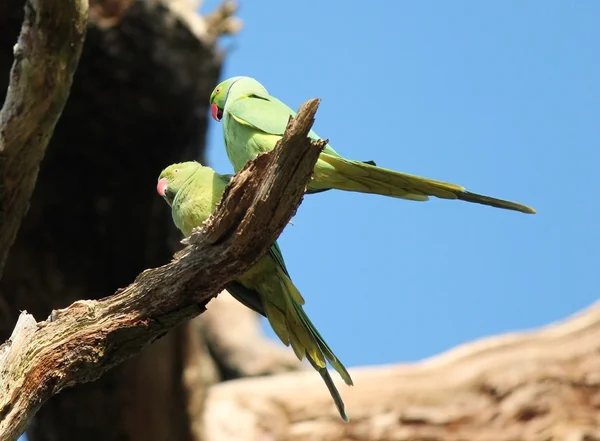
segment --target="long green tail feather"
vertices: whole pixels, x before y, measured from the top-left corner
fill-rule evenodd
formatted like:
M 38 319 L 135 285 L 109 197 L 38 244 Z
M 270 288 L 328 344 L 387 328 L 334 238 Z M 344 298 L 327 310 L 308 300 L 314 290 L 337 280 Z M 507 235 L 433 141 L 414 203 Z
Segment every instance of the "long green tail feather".
M 311 334 L 314 340 L 325 358 L 338 373 L 347 385 L 352 386 L 353 382 L 349 373 L 345 367 L 335 355 L 303 310 L 300 305 L 295 305 L 296 312 L 299 318 L 302 320 L 305 327 Z
M 325 383 L 333 399 L 337 409 L 341 417 L 345 422 L 349 422 L 349 419 L 345 411 L 345 406 L 340 394 L 335 385 L 327 369 L 318 367 L 313 361 L 310 357 L 307 357 L 314 369 L 318 371 Z
M 278 266 L 277 269 L 280 289 L 278 291 L 283 298 L 274 299 L 275 303 L 271 302 L 269 296 L 260 295 L 258 291 L 247 287 L 237 282 L 230 283 L 227 287 L 228 291 L 243 304 L 266 317 L 275 333 L 286 346 L 291 346 L 298 359 L 302 361 L 306 357 L 314 369 L 318 371 L 326 385 L 343 420 L 348 421 L 343 401 L 327 369 L 327 361 L 338 372 L 346 384 L 353 385 L 350 375 L 346 369 L 326 343 L 316 328 L 309 319 L 302 307 L 304 300 L 299 292 L 287 275 L 283 268 Z M 260 306 L 257 301 L 258 297 L 260 301 Z
M 290 318 L 290 322 L 294 324 L 294 328 L 299 330 L 296 334 L 301 340 L 308 354 L 312 355 L 314 361 L 322 367 L 326 366 L 323 359 L 323 356 L 340 375 L 347 385 L 353 385 L 352 379 L 346 369 L 327 344 L 307 315 L 302 307 L 303 300 L 304 300 L 291 280 L 286 277 L 281 277 L 282 281 L 288 294 L 286 300 L 289 308 L 286 314 Z M 297 334 L 302 333 L 304 338 Z
M 417 201 L 427 201 L 431 195 L 443 199 L 455 199 L 532 214 L 536 212 L 533 208 L 517 203 L 466 191 L 462 186 L 403 173 L 375 166 L 362 162 L 353 161 L 325 154 L 321 154 L 315 170 L 316 179 L 322 179 L 316 185 L 314 180 L 309 187 L 311 191 L 333 188 L 342 190 L 383 195 Z M 326 172 L 321 176 L 317 175 L 320 164 Z M 335 170 L 334 174 L 331 173 L 331 168 Z
M 464 191 L 457 194 L 457 198 L 464 201 L 476 203 L 499 208 L 522 212 L 529 214 L 536 214 L 536 210 L 528 206 L 513 202 L 499 199 L 480 194 Z
M 306 194 L 314 194 L 332 190 L 334 188 L 326 188 L 312 189 L 309 187 L 306 192 Z M 368 164 L 373 166 L 377 166 L 376 165 L 375 161 L 371 160 L 367 161 L 362 161 L 363 163 Z
M 267 302 L 264 307 L 268 319 L 272 327 L 283 343 L 291 347 L 299 360 L 307 359 L 315 370 L 319 372 L 329 391 L 341 417 L 345 422 L 349 421 L 345 411 L 344 403 L 327 369 L 325 361 L 326 359 L 338 373 L 347 385 L 353 385 L 350 374 L 325 342 L 304 311 L 301 305 L 296 302 L 292 296 L 286 290 L 286 313 L 282 312 L 273 305 Z

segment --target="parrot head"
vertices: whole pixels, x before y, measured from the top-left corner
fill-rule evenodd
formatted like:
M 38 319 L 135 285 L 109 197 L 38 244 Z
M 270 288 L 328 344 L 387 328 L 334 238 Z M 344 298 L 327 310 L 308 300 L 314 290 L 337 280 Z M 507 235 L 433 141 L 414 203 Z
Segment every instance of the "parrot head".
M 177 193 L 194 173 L 202 166 L 200 163 L 193 161 L 176 163 L 169 166 L 162 171 L 159 177 L 157 185 L 157 193 L 161 196 L 171 205 Z
M 211 94 L 210 97 L 211 114 L 214 120 L 218 122 L 223 118 L 223 113 L 228 100 L 234 100 L 244 95 L 254 95 L 262 97 L 268 97 L 268 91 L 258 81 L 250 77 L 241 76 L 237 76 L 228 79 L 218 84 Z

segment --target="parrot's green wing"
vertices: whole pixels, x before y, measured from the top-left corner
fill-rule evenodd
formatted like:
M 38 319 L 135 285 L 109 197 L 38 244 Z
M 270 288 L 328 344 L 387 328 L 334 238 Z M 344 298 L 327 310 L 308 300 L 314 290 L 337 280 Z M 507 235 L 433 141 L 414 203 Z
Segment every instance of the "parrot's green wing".
M 236 100 L 231 103 L 228 103 L 227 110 L 234 119 L 239 123 L 251 126 L 265 133 L 283 136 L 290 117 L 296 117 L 296 112 L 276 98 L 269 96 L 250 95 Z M 329 144 L 322 150 L 329 155 L 341 157 Z M 321 139 L 312 129 L 308 136 L 315 141 Z
M 289 117 L 296 117 L 296 112 L 279 100 L 270 96 L 261 96 L 256 94 L 252 94 L 227 103 L 226 111 L 241 121 L 240 122 L 250 125 L 266 133 L 283 136 Z
M 281 299 L 266 298 L 261 301 L 261 296 L 258 292 L 235 281 L 227 285 L 227 289 L 234 298 L 251 309 L 268 318 L 274 331 L 285 345 L 291 345 L 297 357 L 302 360 L 306 353 L 306 358 L 323 379 L 344 421 L 348 421 L 343 401 L 325 365 L 326 359 L 340 375 L 346 384 L 352 385 L 353 383 L 349 373 L 327 344 L 302 308 L 304 300 L 293 284 L 288 272 L 280 249 L 276 241 L 268 250 L 268 255 L 276 266 L 276 270 L 279 275 L 279 279 L 285 289 L 285 295 Z
M 295 117 L 297 113 L 284 103 L 274 97 L 255 94 L 252 94 L 236 100 L 228 104 L 227 110 L 236 122 L 249 126 L 268 134 L 283 136 L 290 117 Z M 328 143 L 322 151 L 328 155 L 343 158 Z M 308 135 L 310 139 L 317 140 L 323 139 L 317 133 L 311 130 Z M 306 194 L 312 194 L 331 190 L 326 188 L 324 189 L 309 189 Z M 377 166 L 373 160 L 362 162 L 373 166 Z
M 311 333 L 318 342 L 319 346 L 323 352 L 325 357 L 340 374 L 346 383 L 351 385 L 352 381 L 348 373 L 332 351 L 316 328 L 312 323 L 301 307 L 305 302 L 298 290 L 294 287 L 284 262 L 283 255 L 276 241 L 269 249 L 268 254 L 276 264 L 278 269 L 287 276 L 288 280 L 284 280 L 287 290 L 290 294 L 291 306 L 295 309 L 298 316 L 304 325 Z M 250 308 L 265 316 L 264 307 L 261 311 L 252 307 Z M 247 294 L 253 290 L 246 288 Z M 259 297 L 258 292 L 254 296 Z M 246 305 L 243 301 L 241 302 Z
M 282 253 L 279 246 L 277 242 L 274 242 L 272 246 L 270 248 L 268 252 L 269 254 L 277 264 L 282 271 L 291 279 L 291 277 L 286 267 Z
M 266 314 L 260 296 L 256 291 L 246 287 L 237 281 L 231 281 L 226 287 L 227 291 L 237 300 L 245 306 L 266 317 Z M 282 253 L 277 242 L 274 242 L 272 246 L 269 249 L 268 254 L 284 274 L 291 279 L 291 278 L 285 264 Z M 305 300 L 301 299 L 303 305 Z
M 296 312 L 298 317 L 302 322 L 305 328 L 308 329 L 318 343 L 319 348 L 323 351 L 323 355 L 340 374 L 344 380 L 348 385 L 352 385 L 352 381 L 347 371 L 335 355 L 303 310 L 301 305 L 305 303 L 304 299 L 294 285 L 285 266 L 282 253 L 276 241 L 269 250 L 269 254 L 277 264 L 279 270 L 287 275 L 287 280 L 282 280 L 290 295 L 290 305 Z

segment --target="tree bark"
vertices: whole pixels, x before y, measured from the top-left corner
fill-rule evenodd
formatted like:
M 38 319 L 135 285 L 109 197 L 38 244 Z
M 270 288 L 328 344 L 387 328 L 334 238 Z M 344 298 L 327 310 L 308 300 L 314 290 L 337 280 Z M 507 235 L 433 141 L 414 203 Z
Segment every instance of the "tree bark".
M 141 270 L 168 262 L 174 250 L 180 247 L 166 204 L 156 196 L 154 188 L 158 174 L 167 165 L 181 159 L 203 159 L 208 95 L 217 82 L 222 57 L 214 45 L 219 33 L 235 31 L 239 24 L 231 15 L 234 10 L 229 3 L 206 21 L 196 13 L 198 4 L 182 1 L 103 0 L 90 2 L 90 22 L 80 62 L 72 84 L 70 97 L 54 132 L 40 170 L 30 206 L 7 261 L 0 287 L 0 339 L 8 338 L 22 309 L 31 312 L 37 320 L 46 318 L 52 309 L 63 308 L 78 299 L 99 299 L 132 281 Z M 188 368 L 186 360 L 192 365 L 213 363 L 202 337 L 182 327 L 137 357 L 112 370 L 96 382 L 67 389 L 43 406 L 29 432 L 29 440 L 112 440 L 135 439 L 132 434 L 147 434 L 146 440 L 178 439 L 189 439 L 189 430 L 175 410 L 187 408 L 187 392 L 181 378 Z M 0 90 L 6 90 L 15 45 L 24 16 L 24 0 L 10 0 L 0 3 Z M 192 353 L 202 358 L 202 362 L 188 359 Z M 219 379 L 214 369 L 210 382 Z M 192 340 L 196 347 L 186 346 Z
M 47 321 L 39 323 L 28 313 L 22 314 L 9 341 L 0 347 L 0 439 L 14 441 L 47 398 L 72 385 L 96 380 L 107 371 L 179 325 L 203 312 L 207 302 L 218 294 L 226 284 L 243 274 L 260 259 L 284 229 L 300 203 L 320 153 L 327 141 L 312 141 L 308 137 L 318 105 L 318 100 L 312 100 L 301 107 L 274 150 L 251 161 L 231 180 L 215 213 L 199 228 L 182 242 L 189 245 L 177 254 L 172 262 L 159 268 L 143 271 L 131 285 L 110 297 L 96 301 L 77 301 L 64 310 L 54 311 Z M 173 413 L 181 420 L 186 418 L 183 409 L 172 409 Z M 138 430 L 134 439 L 142 439 Z
M 13 46 L 14 60 L 10 73 L 9 85 L 0 114 L 0 279 L 3 272 L 7 257 L 29 205 L 29 201 L 36 183 L 39 168 L 49 141 L 69 95 L 74 72 L 78 63 L 87 26 L 88 9 L 87 0 L 73 0 L 69 2 L 28 0 L 25 5 L 25 17 L 17 43 Z
M 414 364 L 350 369 L 356 386 L 342 391 L 351 422 L 344 424 L 339 418 L 327 392 L 314 372 L 282 374 L 271 378 L 241 379 L 215 385 L 209 388 L 204 417 L 203 441 L 245 441 L 268 440 L 305 441 L 382 441 L 427 440 L 544 441 L 551 440 L 600 441 L 600 302 L 587 310 L 563 322 L 532 332 L 509 334 L 470 343 L 433 358 Z

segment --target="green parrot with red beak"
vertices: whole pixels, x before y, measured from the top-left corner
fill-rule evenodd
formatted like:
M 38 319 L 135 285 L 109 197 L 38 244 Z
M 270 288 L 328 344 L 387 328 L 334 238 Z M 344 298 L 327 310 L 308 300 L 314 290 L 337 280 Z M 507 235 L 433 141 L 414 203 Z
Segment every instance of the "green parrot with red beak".
M 292 281 L 287 269 L 279 246 L 276 241 L 264 256 L 251 268 L 238 279 L 228 285 L 227 290 L 241 303 L 266 317 L 276 334 L 286 346 L 291 346 L 299 360 L 306 358 L 323 379 L 343 420 L 348 421 L 343 401 L 326 367 L 326 361 L 337 371 L 347 385 L 353 385 L 352 379 L 344 366 L 329 347 L 303 310 L 304 299 Z M 187 237 L 211 215 L 220 201 L 232 175 L 219 175 L 212 169 L 194 161 L 171 164 L 161 172 L 157 185 L 157 191 L 171 207 L 173 220 L 178 229 Z
M 243 168 L 247 161 L 253 160 L 258 154 L 272 150 L 283 135 L 290 116 L 295 116 L 295 112 L 280 100 L 269 94 L 265 87 L 252 77 L 236 76 L 223 81 L 215 88 L 210 96 L 211 114 L 216 121 L 222 121 L 226 151 L 236 173 Z M 372 161 L 363 162 L 347 159 L 339 154 L 328 144 L 321 154 L 315 166 L 313 176 L 308 186 L 307 193 L 315 193 L 335 189 L 355 192 L 376 194 L 415 201 L 427 201 L 430 196 L 445 199 L 456 199 L 524 213 L 535 214 L 535 209 L 522 204 L 466 191 L 463 186 L 399 172 L 376 166 Z M 322 139 L 312 129 L 308 136 L 314 140 Z

